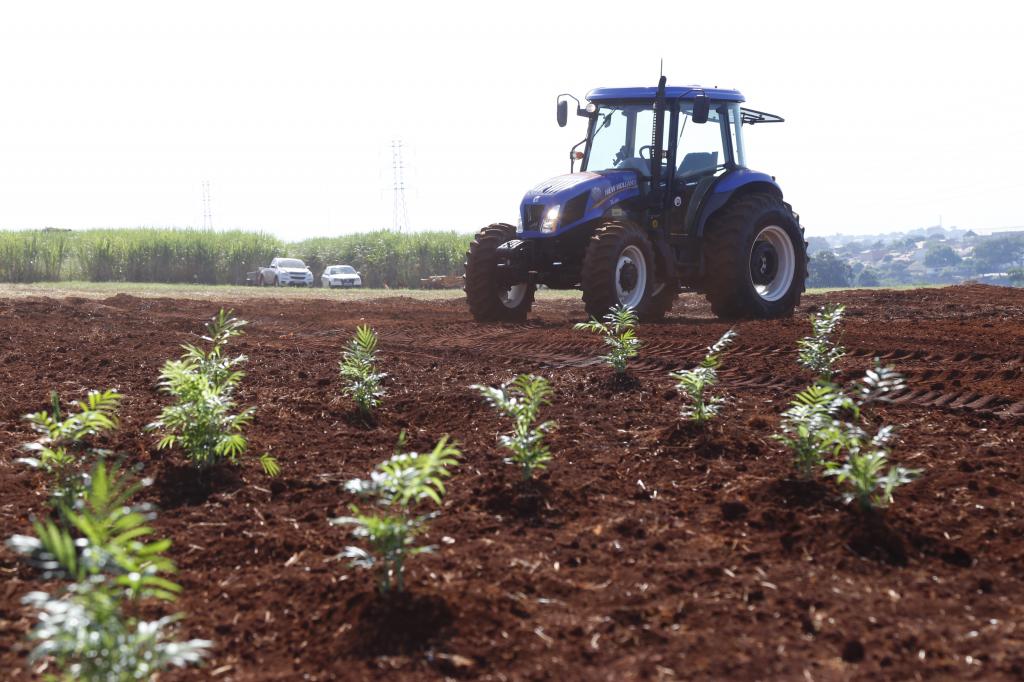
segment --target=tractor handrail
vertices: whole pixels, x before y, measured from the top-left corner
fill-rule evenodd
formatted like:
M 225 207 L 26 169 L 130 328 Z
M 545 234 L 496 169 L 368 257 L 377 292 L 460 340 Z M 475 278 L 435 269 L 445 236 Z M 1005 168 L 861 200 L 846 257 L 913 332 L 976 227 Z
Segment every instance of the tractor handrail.
M 757 123 L 775 123 L 784 122 L 784 118 L 780 116 L 747 108 L 741 108 L 741 123 L 753 125 Z

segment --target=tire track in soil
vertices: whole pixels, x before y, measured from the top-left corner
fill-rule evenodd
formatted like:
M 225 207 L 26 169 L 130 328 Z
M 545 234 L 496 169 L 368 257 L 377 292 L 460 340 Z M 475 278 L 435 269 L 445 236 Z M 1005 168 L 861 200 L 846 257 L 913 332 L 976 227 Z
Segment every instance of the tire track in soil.
M 468 320 L 389 324 L 378 330 L 382 350 L 401 356 L 427 358 L 438 362 L 453 353 L 475 358 L 490 355 L 503 363 L 554 369 L 585 368 L 600 365 L 603 346 L 592 339 L 567 340 L 559 335 L 566 331 L 566 321 L 549 321 L 535 318 L 516 325 L 482 325 Z M 1024 371 L 1024 357 L 1018 353 L 1005 355 L 963 351 L 947 354 L 917 348 L 880 348 L 858 345 L 847 349 L 847 358 L 858 360 L 873 358 L 896 365 L 907 381 L 907 389 L 882 401 L 897 408 L 972 412 L 1016 421 L 1024 418 L 1024 396 L 1012 396 L 970 388 L 970 384 L 996 377 L 1008 382 Z M 791 375 L 796 355 L 796 347 L 767 344 L 738 345 L 731 351 L 747 360 L 763 360 L 768 366 L 753 367 L 750 362 L 727 366 L 719 371 L 723 386 L 744 390 L 797 392 L 808 384 L 804 377 Z M 706 344 L 669 341 L 657 338 L 646 341 L 641 357 L 631 363 L 631 371 L 647 376 L 661 376 L 697 363 L 705 356 Z M 313 329 L 308 325 L 300 329 L 292 328 L 293 334 L 320 339 L 348 338 L 349 329 Z M 675 333 L 674 329 L 659 327 L 652 330 L 659 335 Z M 337 348 L 337 341 L 324 341 L 324 348 Z
M 549 327 L 564 328 L 538 321 L 514 326 L 487 327 L 472 323 L 459 325 L 416 325 L 412 327 L 392 328 L 381 334 L 382 347 L 393 353 L 438 358 L 453 352 L 471 356 L 491 355 L 522 364 L 554 369 L 585 368 L 601 364 L 602 346 L 587 341 L 541 340 L 523 339 L 524 335 Z M 981 380 L 1000 372 L 1008 379 L 1006 366 L 1024 366 L 1024 356 L 999 357 L 993 354 L 963 352 L 947 355 L 921 350 L 855 347 L 847 351 L 847 356 L 854 359 L 871 358 L 897 363 L 902 360 L 915 360 L 943 368 L 938 370 L 897 367 L 907 381 L 907 389 L 882 401 L 894 406 L 912 408 L 936 408 L 954 411 L 966 411 L 1012 419 L 1024 417 L 1024 399 L 978 391 L 967 388 L 937 389 L 931 386 L 960 379 Z M 698 363 L 707 351 L 703 343 L 676 343 L 654 339 L 645 344 L 640 357 L 631 363 L 631 371 L 648 376 L 662 375 Z M 746 363 L 725 367 L 719 372 L 723 386 L 746 389 L 777 390 L 799 390 L 808 383 L 805 379 L 785 376 L 751 367 Z M 732 352 L 746 359 L 783 360 L 790 366 L 795 362 L 796 348 L 760 344 L 735 346 Z M 411 351 L 401 346 L 416 343 L 419 350 Z M 1000 367 L 978 368 L 979 361 Z M 433 354 L 424 347 L 425 340 L 432 347 Z

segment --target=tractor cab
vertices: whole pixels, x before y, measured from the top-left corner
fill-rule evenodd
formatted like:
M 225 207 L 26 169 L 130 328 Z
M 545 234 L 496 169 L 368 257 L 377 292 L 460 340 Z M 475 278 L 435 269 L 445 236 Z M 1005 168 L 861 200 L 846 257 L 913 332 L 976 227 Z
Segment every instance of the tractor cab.
M 659 175 L 668 182 L 691 180 L 729 168 L 743 165 L 739 104 L 734 102 L 717 103 L 694 120 L 694 101 L 682 99 L 669 104 L 668 125 L 663 125 L 661 140 L 652 140 L 655 111 L 654 101 L 637 102 L 596 99 L 590 117 L 586 148 L 581 170 L 602 171 L 634 169 L 648 182 L 653 174 L 652 161 L 660 164 Z M 653 159 L 656 149 L 660 158 Z
M 664 215 L 672 234 L 687 235 L 697 217 L 686 215 L 692 203 L 702 201 L 713 184 L 726 173 L 746 167 L 743 134 L 743 124 L 783 121 L 781 117 L 740 107 L 744 97 L 736 90 L 707 89 L 689 86 L 666 88 L 661 104 L 656 88 L 598 88 L 588 94 L 589 105 L 577 112 L 589 119 L 581 170 L 602 173 L 624 170 L 637 172 L 639 195 L 646 195 L 651 188 L 651 179 L 657 175 L 662 190 L 673 198 Z M 655 115 L 660 106 L 664 112 L 660 138 L 655 132 Z M 571 173 L 577 155 L 571 155 Z M 559 124 L 563 120 L 559 110 Z
M 806 248 L 798 219 L 772 176 L 746 167 L 743 125 L 782 121 L 781 117 L 743 108 L 744 96 L 736 90 L 690 86 L 667 86 L 664 76 L 657 87 L 597 88 L 587 93 L 585 107 L 571 95 L 558 96 L 557 119 L 560 126 L 567 125 L 569 100 L 576 101 L 576 114 L 587 119 L 587 136 L 570 150 L 570 173 L 547 179 L 523 194 L 518 226 L 498 222 L 480 230 L 467 255 L 466 293 L 474 317 L 479 320 L 523 320 L 532 305 L 535 287 L 580 288 L 588 314 L 599 317 L 618 305 L 634 308 L 641 320 L 658 320 L 666 314 L 680 288 L 704 292 L 719 317 L 775 317 L 791 314 L 805 286 Z

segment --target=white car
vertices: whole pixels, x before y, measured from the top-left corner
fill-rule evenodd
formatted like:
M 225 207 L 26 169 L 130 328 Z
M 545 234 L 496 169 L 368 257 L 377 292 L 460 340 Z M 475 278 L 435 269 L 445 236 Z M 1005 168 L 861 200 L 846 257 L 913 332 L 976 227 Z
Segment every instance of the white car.
M 258 281 L 259 286 L 299 286 L 312 287 L 314 280 L 312 273 L 302 260 L 293 258 L 279 258 L 272 259 L 270 267 L 261 269 Z
M 346 265 L 334 265 L 326 267 L 321 277 L 322 285 L 329 288 L 342 287 L 361 287 L 362 283 L 360 273 L 355 270 L 352 266 Z

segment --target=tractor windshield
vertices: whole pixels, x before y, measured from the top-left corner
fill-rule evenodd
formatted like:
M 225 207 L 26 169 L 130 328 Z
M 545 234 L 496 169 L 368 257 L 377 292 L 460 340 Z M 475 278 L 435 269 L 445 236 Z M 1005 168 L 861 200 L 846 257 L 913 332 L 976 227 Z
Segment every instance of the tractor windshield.
M 651 176 L 651 146 L 654 116 L 652 104 L 634 105 L 601 105 L 592 118 L 587 149 L 582 170 L 596 171 L 618 169 L 635 169 L 646 178 Z

